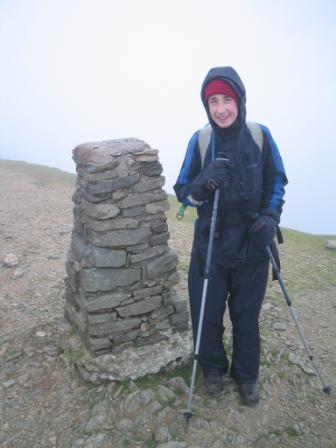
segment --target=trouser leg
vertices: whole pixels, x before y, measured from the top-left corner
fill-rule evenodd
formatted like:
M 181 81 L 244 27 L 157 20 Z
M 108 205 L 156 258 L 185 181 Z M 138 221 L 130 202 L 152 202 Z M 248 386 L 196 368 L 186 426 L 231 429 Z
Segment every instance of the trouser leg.
M 224 333 L 223 318 L 228 288 L 226 280 L 216 271 L 211 276 L 208 282 L 207 294 L 203 322 L 199 355 L 199 361 L 202 367 L 205 376 L 215 374 L 223 374 L 227 372 L 228 368 L 228 362 L 223 343 L 223 331 Z M 193 250 L 189 270 L 188 283 L 193 332 L 194 344 L 196 344 L 196 340 L 201 302 L 204 283 L 204 266 L 201 258 L 197 250 Z
M 230 287 L 229 308 L 233 331 L 233 348 L 231 370 L 231 375 L 239 384 L 256 382 L 258 375 L 260 359 L 259 314 L 266 289 L 268 277 L 269 260 L 263 260 L 258 262 L 244 265 L 234 270 L 230 280 Z

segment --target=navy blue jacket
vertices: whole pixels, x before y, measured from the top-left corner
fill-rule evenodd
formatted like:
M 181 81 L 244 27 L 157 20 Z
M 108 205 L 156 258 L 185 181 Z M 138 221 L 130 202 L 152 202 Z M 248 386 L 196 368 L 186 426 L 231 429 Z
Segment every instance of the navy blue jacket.
M 268 129 L 262 125 L 263 140 L 262 151 L 252 137 L 246 122 L 246 112 L 245 105 L 246 97 L 244 85 L 236 72 L 229 67 L 211 69 L 206 78 L 201 89 L 201 97 L 212 128 L 212 139 L 206 151 L 203 167 L 200 153 L 198 139 L 200 131 L 196 131 L 189 142 L 183 164 L 174 189 L 178 200 L 186 205 L 197 206 L 198 219 L 195 224 L 194 244 L 204 258 L 206 257 L 213 201 L 213 193 L 209 193 L 208 198 L 201 203 L 196 203 L 191 196 L 192 185 L 197 179 L 203 168 L 213 160 L 219 152 L 229 158 L 232 163 L 229 186 L 221 190 L 218 210 L 217 239 L 214 243 L 213 256 L 216 263 L 225 267 L 234 267 L 241 263 L 249 262 L 259 258 L 267 258 L 265 248 L 259 248 L 249 239 L 248 230 L 251 223 L 251 217 L 261 214 L 270 215 L 279 223 L 283 205 L 284 190 L 287 180 L 284 168 L 279 151 Z M 212 120 L 204 94 L 204 90 L 207 84 L 216 77 L 222 79 L 233 87 L 239 97 L 239 112 L 237 120 L 230 128 L 223 129 L 218 127 Z

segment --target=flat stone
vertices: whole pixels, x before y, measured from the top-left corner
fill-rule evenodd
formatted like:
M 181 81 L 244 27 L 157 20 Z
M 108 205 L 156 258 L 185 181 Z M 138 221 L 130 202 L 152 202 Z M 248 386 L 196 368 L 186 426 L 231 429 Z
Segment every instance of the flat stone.
M 122 177 L 117 178 L 110 181 L 97 182 L 93 184 L 87 184 L 86 190 L 88 194 L 95 195 L 103 195 L 107 193 L 112 193 L 118 190 L 129 187 L 137 183 L 139 179 L 139 174 L 135 173 L 128 176 Z
M 99 311 L 103 311 L 110 310 L 120 305 L 120 303 L 130 298 L 132 293 L 124 292 L 116 293 L 107 294 L 92 298 L 88 298 L 85 305 L 86 308 L 89 313 L 93 313 Z
M 117 169 L 113 169 L 118 166 L 118 162 L 116 161 L 112 161 L 111 164 L 111 169 L 96 173 L 91 173 L 84 168 L 82 168 L 78 166 L 77 168 L 77 172 L 78 176 L 82 177 L 85 181 L 90 182 L 94 182 L 113 179 L 119 176 L 119 172 Z
M 179 324 L 187 322 L 189 319 L 189 315 L 187 311 L 186 310 L 175 314 L 173 314 L 170 316 L 170 320 L 173 325 L 179 325 Z
M 88 314 L 88 320 L 90 325 L 94 325 L 100 323 L 115 321 L 117 318 L 117 316 L 115 312 L 109 312 L 111 313 L 97 314 Z
M 153 246 L 161 245 L 166 244 L 170 237 L 170 233 L 168 232 L 164 232 L 166 233 L 162 233 L 155 235 L 153 235 L 150 239 L 150 244 Z
M 136 229 L 132 229 L 118 230 L 103 232 L 97 232 L 91 229 L 85 229 L 85 235 L 88 241 L 89 242 L 96 246 L 103 247 L 111 247 L 129 246 L 136 245 L 142 242 L 150 237 L 151 233 L 150 229 L 144 228 L 140 228 Z
M 22 277 L 24 273 L 25 272 L 23 268 L 19 267 L 15 270 L 14 275 L 14 279 L 17 279 Z
M 8 389 L 12 387 L 16 384 L 16 381 L 14 380 L 6 380 L 8 381 L 4 381 L 2 384 L 2 386 L 6 389 Z
M 162 176 L 158 177 L 159 178 L 153 177 L 145 180 L 141 179 L 137 184 L 132 187 L 132 192 L 137 193 L 147 192 L 148 191 L 161 188 L 164 184 L 166 179 Z
M 134 298 L 137 300 L 154 295 L 160 294 L 162 292 L 163 288 L 160 284 L 159 286 L 155 286 L 150 288 L 144 288 L 136 290 L 133 293 Z
M 147 265 L 147 275 L 149 279 L 159 278 L 163 274 L 176 268 L 178 261 L 177 255 L 170 248 L 167 253 L 151 261 Z
M 96 335 L 96 336 L 111 335 L 118 333 L 124 333 L 130 330 L 139 326 L 142 320 L 138 318 L 131 318 L 129 319 L 125 319 L 107 322 L 97 324 L 93 325 L 90 325 L 89 329 L 89 333 L 91 336 Z
M 84 200 L 81 205 L 82 211 L 87 215 L 95 219 L 104 220 L 116 217 L 120 213 L 120 209 L 117 205 L 108 203 L 98 204 L 94 204 Z
M 287 325 L 285 323 L 281 322 L 275 322 L 272 327 L 273 330 L 281 331 L 285 331 L 287 329 Z
M 329 240 L 326 242 L 326 246 L 325 247 L 330 250 L 336 250 L 336 240 Z
M 91 218 L 87 216 L 83 216 L 82 219 L 83 223 L 84 223 L 86 228 L 89 228 L 98 232 L 103 232 L 113 230 L 116 228 L 113 226 L 114 220 L 110 219 L 104 220 L 98 220 Z
M 13 254 L 9 253 L 4 256 L 3 261 L 5 266 L 10 267 L 17 266 L 19 262 L 19 260 L 17 256 Z
M 117 268 L 122 267 L 126 265 L 127 255 L 126 250 L 117 250 L 98 247 L 90 246 L 86 252 L 84 258 L 84 267 L 110 267 Z
M 143 300 L 124 307 L 118 307 L 117 310 L 118 314 L 122 317 L 127 317 L 147 314 L 148 313 L 160 307 L 162 300 L 162 296 L 152 296 Z
M 158 224 L 156 224 L 151 226 L 153 233 L 157 234 L 164 233 L 168 232 L 168 224 L 166 222 L 162 222 Z
M 161 212 L 163 212 L 169 210 L 169 202 L 166 200 L 162 200 L 164 201 L 159 201 L 146 204 L 145 208 L 145 212 L 147 213 L 154 214 Z
M 126 218 L 131 218 L 137 216 L 143 215 L 144 211 L 144 206 L 142 205 L 140 206 L 139 206 L 128 208 L 122 210 L 122 216 Z
M 158 160 L 158 156 L 152 155 L 135 155 L 134 158 L 139 162 L 156 162 Z
M 79 276 L 80 280 L 80 284 L 83 289 L 88 292 L 108 291 L 118 286 L 128 286 L 141 279 L 141 270 L 133 268 L 126 269 L 120 268 L 121 269 L 105 268 L 90 268 L 90 269 L 82 269 Z
M 156 193 L 144 193 L 140 194 L 130 195 L 121 200 L 117 205 L 121 208 L 128 208 L 147 204 L 151 202 L 154 202 L 161 201 L 167 198 L 167 194 L 163 191 Z
M 133 264 L 138 263 L 142 261 L 156 257 L 168 251 L 168 247 L 151 247 L 153 248 L 148 248 L 148 249 L 137 254 L 134 254 L 130 256 L 130 263 Z
M 128 318 L 130 319 L 125 319 L 117 320 L 113 328 L 113 333 L 118 333 L 122 332 L 124 333 L 132 329 L 136 328 L 140 326 L 141 320 L 140 318 Z
M 143 151 L 150 148 L 145 142 L 134 138 L 129 138 L 125 139 L 119 139 L 86 143 L 76 146 L 73 152 L 73 158 L 76 163 L 81 166 L 86 166 L 89 168 L 95 168 L 89 172 L 99 172 L 98 167 L 101 171 L 111 169 L 111 165 L 115 167 L 115 161 L 114 156 L 118 156 L 124 154 L 132 154 Z
M 161 163 L 157 162 L 147 163 L 142 169 L 141 167 L 140 171 L 141 173 L 151 177 L 152 176 L 157 176 L 161 174 L 163 170 Z
M 187 304 L 185 299 L 179 295 L 177 294 L 170 294 L 167 299 L 165 299 L 166 302 L 173 305 L 176 312 L 181 312 L 186 310 L 186 306 Z

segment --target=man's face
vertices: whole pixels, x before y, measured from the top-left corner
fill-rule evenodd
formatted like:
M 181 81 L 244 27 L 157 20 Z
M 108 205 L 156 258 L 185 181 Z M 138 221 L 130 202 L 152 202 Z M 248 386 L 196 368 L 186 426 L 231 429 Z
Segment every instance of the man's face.
M 216 94 L 209 97 L 208 102 L 210 114 L 215 123 L 221 128 L 226 128 L 232 125 L 238 116 L 238 110 L 237 106 L 235 102 L 232 98 L 222 94 Z

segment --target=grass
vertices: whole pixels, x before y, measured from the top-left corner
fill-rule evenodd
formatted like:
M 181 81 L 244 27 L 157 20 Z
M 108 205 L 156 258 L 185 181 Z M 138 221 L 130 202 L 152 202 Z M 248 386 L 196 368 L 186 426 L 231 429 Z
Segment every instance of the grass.
M 42 186 L 46 186 L 54 184 L 64 184 L 75 185 L 76 175 L 71 173 L 66 172 L 59 169 L 36 164 L 32 164 L 22 161 L 16 161 L 0 159 L 0 168 L 2 167 L 15 169 L 17 172 L 21 172 L 29 175 L 35 179 L 36 183 Z

